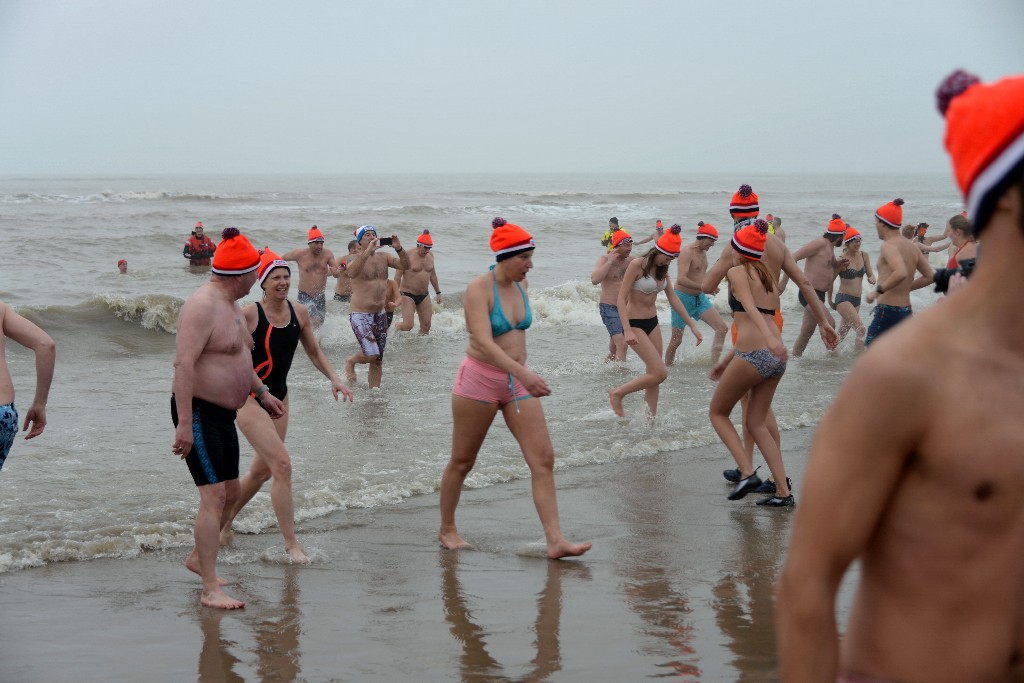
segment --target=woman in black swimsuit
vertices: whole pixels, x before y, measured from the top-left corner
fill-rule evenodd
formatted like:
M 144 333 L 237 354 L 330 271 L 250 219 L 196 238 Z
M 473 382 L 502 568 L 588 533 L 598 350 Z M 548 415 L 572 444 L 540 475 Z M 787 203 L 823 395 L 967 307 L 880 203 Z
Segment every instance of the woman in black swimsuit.
M 745 396 L 749 396 L 744 414 L 747 429 L 768 464 L 776 484 L 776 493 L 757 504 L 782 507 L 793 506 L 794 500 L 782 461 L 781 449 L 768 428 L 767 420 L 773 397 L 786 368 L 788 353 L 773 319 L 779 304 L 779 288 L 774 274 L 761 262 L 767 237 L 767 222 L 760 219 L 736 232 L 732 240 L 734 266 L 728 272 L 730 307 L 733 311 L 737 329 L 737 338 L 733 350 L 723 356 L 708 376 L 718 383 L 709 406 L 709 417 L 712 425 L 734 458 L 740 472 L 740 480 L 728 499 L 737 500 L 756 490 L 762 483 L 753 466 L 752 453 L 747 451 L 730 417 L 734 407 Z
M 340 392 L 346 400 L 352 400 L 352 392 L 337 376 L 316 341 L 307 307 L 287 300 L 290 284 L 290 269 L 287 262 L 266 248 L 261 255 L 259 282 L 264 292 L 263 304 L 253 303 L 243 309 L 249 331 L 253 337 L 253 364 L 256 372 L 271 393 L 285 404 L 286 410 L 282 417 L 274 421 L 251 395 L 238 413 L 236 423 L 255 451 L 249 471 L 240 478 L 240 495 L 221 531 L 221 544 L 230 543 L 233 535 L 231 527 L 233 519 L 269 478 L 273 480 L 270 493 L 271 500 L 285 544 L 285 551 L 292 562 L 309 563 L 296 537 L 294 527 L 294 508 L 291 487 L 291 459 L 284 445 L 288 422 L 287 376 L 299 341 L 315 367 L 331 381 L 331 391 L 336 401 Z
M 829 305 L 841 315 L 842 321 L 839 331 L 840 343 L 852 328 L 856 334 L 855 351 L 863 351 L 866 328 L 859 315 L 863 281 L 865 274 L 870 284 L 876 284 L 868 253 L 861 250 L 862 236 L 854 227 L 848 227 L 843 238 L 844 248 L 839 260 L 845 258 L 850 261 L 845 269 L 836 269 L 833 281 L 837 275 L 841 283 L 834 300 L 831 285 L 828 294 Z

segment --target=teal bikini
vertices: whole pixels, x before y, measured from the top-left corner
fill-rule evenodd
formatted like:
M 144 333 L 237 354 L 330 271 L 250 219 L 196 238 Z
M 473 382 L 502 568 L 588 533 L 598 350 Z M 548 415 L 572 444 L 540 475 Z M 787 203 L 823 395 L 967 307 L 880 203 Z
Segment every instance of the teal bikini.
M 490 312 L 490 321 L 492 333 L 492 337 L 497 337 L 507 333 L 514 329 L 526 331 L 532 323 L 532 311 L 526 294 L 518 282 L 515 283 L 523 299 L 525 307 L 525 314 L 523 318 L 516 326 L 512 326 L 503 311 L 499 294 L 495 275 L 492 268 L 492 277 L 494 292 L 494 306 Z

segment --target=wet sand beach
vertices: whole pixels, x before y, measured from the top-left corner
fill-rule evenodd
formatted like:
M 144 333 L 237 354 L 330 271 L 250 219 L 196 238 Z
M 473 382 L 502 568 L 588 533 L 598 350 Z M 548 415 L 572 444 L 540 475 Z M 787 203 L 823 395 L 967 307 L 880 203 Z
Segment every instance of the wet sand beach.
M 626 681 L 662 677 L 696 681 L 776 679 L 771 588 L 786 547 L 793 512 L 756 507 L 757 494 L 729 503 L 721 470 L 732 465 L 724 446 L 717 445 L 556 473 L 563 530 L 573 540 L 594 540 L 594 549 L 578 560 L 544 560 L 542 535 L 525 479 L 464 492 L 459 511 L 460 532 L 477 548 L 455 552 L 439 549 L 437 494 L 416 496 L 396 506 L 342 512 L 299 524 L 298 535 L 315 561 L 305 568 L 275 562 L 282 548 L 275 528 L 261 534 L 236 534 L 235 549 L 222 549 L 219 572 L 235 582 L 227 591 L 248 603 L 243 611 L 225 612 L 199 606 L 199 579 L 182 568 L 185 550 L 153 551 L 138 558 L 56 563 L 0 576 L 3 624 L 0 640 L 0 681 L 434 681 Z M 799 506 L 801 478 L 812 428 L 783 432 L 783 445 Z M 256 563 L 231 561 L 242 550 L 263 552 L 266 560 Z M 846 618 L 850 576 L 840 596 L 840 619 Z

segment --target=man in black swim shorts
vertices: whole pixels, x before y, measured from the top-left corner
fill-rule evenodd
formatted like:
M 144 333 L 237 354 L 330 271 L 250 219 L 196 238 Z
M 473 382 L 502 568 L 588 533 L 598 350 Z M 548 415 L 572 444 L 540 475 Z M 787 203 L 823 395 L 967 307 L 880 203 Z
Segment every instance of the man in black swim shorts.
M 252 392 L 273 417 L 284 415 L 284 405 L 271 394 L 253 370 L 251 352 L 253 342 L 237 300 L 246 295 L 256 281 L 260 255 L 236 228 L 227 228 L 213 258 L 210 280 L 193 293 L 181 308 L 177 323 L 175 369 L 172 387 L 172 420 L 175 426 L 173 453 L 187 462 L 201 498 L 194 531 L 195 545 L 185 563 L 187 568 L 203 577 L 201 604 L 222 609 L 238 609 L 245 603 L 223 593 L 216 571 L 221 520 L 237 498 L 239 491 L 238 473 L 239 447 L 234 422 L 235 414 Z

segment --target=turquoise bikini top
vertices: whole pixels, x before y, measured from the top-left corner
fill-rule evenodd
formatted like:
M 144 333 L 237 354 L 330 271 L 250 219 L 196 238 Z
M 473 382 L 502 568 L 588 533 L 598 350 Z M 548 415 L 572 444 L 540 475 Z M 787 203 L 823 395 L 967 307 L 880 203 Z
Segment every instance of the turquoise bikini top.
M 532 313 L 527 295 L 520 285 L 516 283 L 518 289 L 523 298 L 525 306 L 525 313 L 524 317 L 516 326 L 512 326 L 503 311 L 496 281 L 492 265 L 492 278 L 494 285 L 494 305 L 490 312 L 490 321 L 492 333 L 492 337 L 497 337 L 507 333 L 514 329 L 523 330 L 527 330 L 530 326 L 532 322 Z

